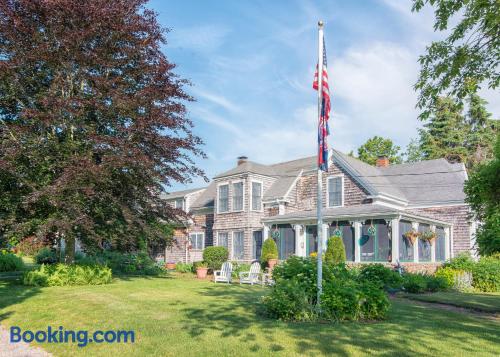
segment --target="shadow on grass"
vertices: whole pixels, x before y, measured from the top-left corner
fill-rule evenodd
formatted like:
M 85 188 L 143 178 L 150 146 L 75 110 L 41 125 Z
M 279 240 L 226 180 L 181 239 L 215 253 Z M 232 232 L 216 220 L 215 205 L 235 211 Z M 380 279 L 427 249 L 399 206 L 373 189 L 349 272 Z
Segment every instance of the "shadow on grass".
M 350 322 L 322 324 L 316 323 L 287 323 L 268 319 L 261 314 L 260 297 L 266 294 L 266 290 L 258 287 L 214 285 L 206 286 L 194 291 L 201 296 L 215 297 L 217 299 L 207 299 L 208 303 L 200 307 L 187 307 L 183 309 L 186 317 L 182 322 L 185 330 L 194 338 L 209 332 L 219 334 L 221 338 L 235 337 L 241 339 L 242 351 L 247 350 L 254 352 L 265 350 L 275 352 L 290 348 L 299 354 L 308 354 L 317 353 L 343 356 L 352 355 L 354 351 L 362 351 L 367 354 L 377 354 L 382 356 L 415 354 L 415 346 L 420 347 L 418 354 L 436 355 L 446 351 L 442 344 L 447 344 L 467 355 L 479 351 L 495 354 L 495 350 L 500 344 L 499 325 L 492 322 L 474 318 L 456 313 L 450 313 L 412 304 L 408 302 L 393 301 L 388 320 L 373 322 Z M 257 342 L 257 337 L 252 333 L 256 328 L 265 339 L 265 346 Z
M 26 286 L 22 284 L 21 277 L 17 276 L 12 278 L 4 278 L 0 279 L 0 310 L 3 310 L 11 305 L 17 304 L 36 295 L 41 291 L 39 287 Z M 13 312 L 2 312 L 0 315 L 0 322 L 1 322 L 10 316 Z

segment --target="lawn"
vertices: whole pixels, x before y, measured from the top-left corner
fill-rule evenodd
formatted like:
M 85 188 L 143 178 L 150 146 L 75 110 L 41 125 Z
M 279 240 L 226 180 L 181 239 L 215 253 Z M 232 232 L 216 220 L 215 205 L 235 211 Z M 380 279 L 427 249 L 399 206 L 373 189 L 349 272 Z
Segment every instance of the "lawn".
M 433 356 L 495 356 L 500 354 L 500 323 L 486 319 L 456 312 L 415 305 L 410 300 L 396 299 L 393 303 L 388 320 L 382 322 L 329 324 L 285 323 L 264 318 L 257 314 L 260 298 L 267 290 L 258 286 L 216 285 L 207 281 L 198 281 L 191 277 L 174 276 L 170 278 L 143 278 L 117 279 L 113 284 L 102 286 L 36 288 L 23 287 L 12 281 L 0 282 L 0 317 L 3 326 L 19 326 L 23 329 L 46 329 L 48 325 L 70 329 L 104 330 L 108 329 L 135 330 L 137 335 L 135 344 L 93 344 L 80 348 L 75 345 L 45 344 L 40 346 L 57 356 L 209 356 L 280 355 L 284 356 L 317 355 L 365 355 L 402 356 L 406 355 Z
M 439 293 L 415 295 L 417 294 L 408 294 L 406 297 L 410 299 L 427 302 L 440 303 L 487 312 L 500 313 L 500 293 L 467 293 L 445 292 L 437 292 Z

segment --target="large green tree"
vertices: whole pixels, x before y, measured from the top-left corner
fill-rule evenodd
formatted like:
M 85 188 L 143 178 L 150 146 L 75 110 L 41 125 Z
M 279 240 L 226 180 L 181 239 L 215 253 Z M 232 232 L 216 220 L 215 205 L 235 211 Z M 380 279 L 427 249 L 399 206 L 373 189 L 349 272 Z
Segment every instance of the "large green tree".
M 391 139 L 375 136 L 367 140 L 363 145 L 362 145 L 357 149 L 359 159 L 371 165 L 375 165 L 378 157 L 380 156 L 384 156 L 388 157 L 391 163 L 397 164 L 402 162 L 402 158 L 400 152 L 400 147 L 394 144 Z
M 494 158 L 490 161 L 479 166 L 466 183 L 465 190 L 467 196 L 467 200 L 475 214 L 475 216 L 481 223 L 476 232 L 476 241 L 480 254 L 485 255 L 500 253 L 500 136 L 498 134 L 494 151 Z
M 157 22 L 156 14 L 144 7 L 145 0 L 5 0 L 0 2 L 0 189 L 0 225 L 4 236 L 14 239 L 30 234 L 63 236 L 71 248 L 77 236 L 86 244 L 97 248 L 110 245 L 120 249 L 136 249 L 143 240 L 158 241 L 169 231 L 162 222 L 175 218 L 177 212 L 160 199 L 160 193 L 174 182 L 189 183 L 191 176 L 203 174 L 192 162 L 194 156 L 203 155 L 199 148 L 202 141 L 191 132 L 192 123 L 186 116 L 185 103 L 192 99 L 182 90 L 187 82 L 173 73 L 174 66 L 159 49 L 165 42 L 164 31 Z M 72 249 L 68 249 L 70 262 Z
M 419 61 L 421 65 L 420 75 L 415 87 L 420 93 L 417 106 L 423 110 L 421 114 L 422 119 L 428 118 L 439 103 L 439 96 L 450 96 L 460 102 L 472 93 L 476 93 L 484 85 L 494 89 L 500 85 L 500 2 L 496 0 L 413 0 L 413 11 L 419 11 L 426 5 L 434 6 L 435 16 L 434 30 L 446 33 L 446 38 L 442 40 L 433 42 L 426 50 L 426 54 L 420 57 Z

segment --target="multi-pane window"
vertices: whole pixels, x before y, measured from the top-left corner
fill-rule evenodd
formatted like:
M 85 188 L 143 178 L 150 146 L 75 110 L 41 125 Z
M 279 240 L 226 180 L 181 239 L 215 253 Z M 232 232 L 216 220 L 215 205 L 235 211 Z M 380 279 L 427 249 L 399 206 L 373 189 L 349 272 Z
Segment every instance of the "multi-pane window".
M 399 260 L 403 262 L 409 262 L 414 260 L 413 253 L 414 252 L 413 248 L 413 244 L 417 244 L 411 242 L 410 238 L 405 237 L 405 233 L 412 231 L 412 223 L 405 221 L 399 221 Z
M 359 243 L 361 245 L 360 249 L 361 253 L 361 261 L 381 261 L 385 262 L 390 261 L 389 257 L 392 257 L 391 245 L 391 241 L 387 224 L 384 220 L 373 220 L 373 222 L 368 222 L 362 225 L 361 236 Z
M 182 209 L 184 208 L 183 205 L 184 201 L 183 198 L 180 198 L 176 199 L 174 203 L 174 207 L 178 209 Z
M 233 233 L 233 247 L 232 245 L 233 251 L 233 259 L 238 260 L 242 260 L 244 257 L 244 232 L 242 231 L 238 231 Z
M 243 209 L 243 182 L 235 182 L 237 183 L 233 183 L 233 211 L 242 211 Z
M 197 250 L 203 250 L 204 248 L 204 233 L 191 233 L 190 236 L 190 240 L 192 248 L 192 249 Z
M 420 262 L 431 261 L 431 251 L 432 247 L 430 242 L 427 240 L 422 239 L 418 239 L 418 257 Z M 430 230 L 430 226 L 427 224 L 419 224 L 418 233 L 422 233 L 426 232 Z
M 342 184 L 343 180 L 342 177 L 330 177 L 328 180 L 328 206 L 331 207 L 342 206 L 342 201 L 343 191 Z
M 444 228 L 442 227 L 436 227 L 436 234 L 437 236 L 435 245 L 436 249 L 435 257 L 436 261 L 444 261 L 446 257 L 446 250 L 445 235 Z
M 252 182 L 252 210 L 261 210 L 262 208 L 262 184 L 258 182 Z
M 220 232 L 219 234 L 218 232 L 217 244 L 218 246 L 222 246 L 228 248 L 229 244 L 228 243 L 228 233 L 226 232 Z
M 218 212 L 228 212 L 229 210 L 229 186 L 227 185 L 220 185 L 218 189 L 218 197 L 219 195 L 218 202 Z

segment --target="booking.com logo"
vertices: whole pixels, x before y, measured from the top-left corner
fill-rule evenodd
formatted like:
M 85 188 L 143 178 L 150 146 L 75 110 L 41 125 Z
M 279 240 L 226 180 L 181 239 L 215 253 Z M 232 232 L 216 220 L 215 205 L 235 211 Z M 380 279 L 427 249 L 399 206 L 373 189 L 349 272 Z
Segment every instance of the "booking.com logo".
M 135 343 L 135 332 L 131 330 L 110 330 L 104 331 L 98 330 L 91 333 L 87 330 L 67 330 L 60 326 L 56 329 L 55 329 L 50 326 L 45 330 L 39 330 L 35 331 L 29 330 L 22 331 L 21 327 L 13 326 L 10 329 L 10 343 L 15 343 L 24 342 L 29 343 L 35 341 L 39 343 L 77 343 L 79 347 L 84 347 L 91 343 Z

